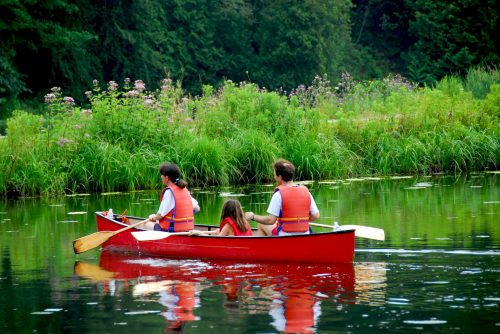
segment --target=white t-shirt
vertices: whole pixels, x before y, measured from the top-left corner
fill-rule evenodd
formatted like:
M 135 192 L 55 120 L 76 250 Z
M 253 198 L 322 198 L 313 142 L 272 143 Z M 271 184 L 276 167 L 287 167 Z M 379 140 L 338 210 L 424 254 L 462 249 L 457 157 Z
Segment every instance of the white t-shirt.
M 166 216 L 174 207 L 175 206 L 175 202 L 173 194 L 171 190 L 167 189 L 164 194 L 158 212 L 162 217 Z M 197 208 L 199 204 L 198 204 L 197 200 L 192 197 L 191 197 L 193 208 Z
M 268 213 L 277 217 L 279 217 L 282 206 L 282 199 L 280 191 L 276 191 L 273 195 L 270 202 L 267 212 Z M 319 211 L 315 202 L 311 194 L 309 193 L 311 200 L 310 211 L 310 215 L 313 215 L 319 212 Z

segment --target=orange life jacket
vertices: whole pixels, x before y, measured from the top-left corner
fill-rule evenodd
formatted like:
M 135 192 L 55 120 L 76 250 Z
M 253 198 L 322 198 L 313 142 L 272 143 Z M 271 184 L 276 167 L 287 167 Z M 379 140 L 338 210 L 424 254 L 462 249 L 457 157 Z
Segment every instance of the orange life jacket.
M 282 200 L 282 205 L 280 215 L 277 220 L 281 226 L 281 230 L 285 232 L 305 232 L 309 230 L 309 222 L 311 199 L 308 189 L 305 186 L 299 185 L 297 186 L 279 186 L 274 190 L 280 192 Z
M 249 223 L 245 220 L 247 230 L 244 232 L 241 231 L 235 221 L 231 217 L 227 217 L 222 220 L 222 221 L 220 225 L 220 231 L 227 224 L 229 224 L 233 231 L 234 236 L 252 236 L 252 232 Z
M 194 221 L 192 200 L 189 191 L 185 188 L 181 188 L 174 184 L 164 188 L 160 196 L 160 204 L 166 191 L 171 190 L 174 198 L 174 208 L 165 216 L 159 221 L 160 226 L 163 230 L 177 232 L 188 231 L 194 229 Z M 173 225 L 173 229 L 169 228 Z

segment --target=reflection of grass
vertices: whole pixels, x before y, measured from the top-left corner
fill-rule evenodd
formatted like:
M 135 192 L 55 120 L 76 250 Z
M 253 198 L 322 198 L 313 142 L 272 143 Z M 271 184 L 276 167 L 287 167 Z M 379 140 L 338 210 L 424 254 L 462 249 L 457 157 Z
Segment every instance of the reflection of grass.
M 446 77 L 433 88 L 418 89 L 398 77 L 368 82 L 349 82 L 346 89 L 334 93 L 330 90 L 308 90 L 306 95 L 298 91 L 288 97 L 263 90 L 252 84 L 236 85 L 230 82 L 217 92 L 206 86 L 204 97 L 182 98 L 179 86 L 168 85 L 159 93 L 136 92 L 137 96 L 118 91 L 104 92 L 91 98 L 91 109 L 87 110 L 64 104 L 63 99 L 55 99 L 50 106 L 50 123 L 44 118 L 24 112 L 16 112 L 7 122 L 7 136 L 0 139 L 0 194 L 12 193 L 24 195 L 83 192 L 106 192 L 156 188 L 158 184 L 157 165 L 165 160 L 177 163 L 183 172 L 183 177 L 193 185 L 216 185 L 272 182 L 271 164 L 279 156 L 290 160 L 297 166 L 297 180 L 319 180 L 368 175 L 458 173 L 497 168 L 500 158 L 500 123 L 499 116 L 500 87 L 497 70 L 472 69 L 464 82 L 457 77 Z

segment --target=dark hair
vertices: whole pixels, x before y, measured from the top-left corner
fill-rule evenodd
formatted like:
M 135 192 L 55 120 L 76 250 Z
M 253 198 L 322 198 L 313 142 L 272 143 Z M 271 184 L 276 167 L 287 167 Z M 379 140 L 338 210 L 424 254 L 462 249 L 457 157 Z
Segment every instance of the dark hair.
M 283 181 L 287 182 L 292 180 L 294 176 L 295 170 L 295 169 L 294 165 L 290 162 L 284 159 L 278 159 L 274 164 L 274 169 L 276 176 L 281 176 L 283 180 Z
M 171 163 L 163 163 L 163 164 L 159 166 L 159 172 L 161 175 L 168 176 L 169 179 L 180 188 L 184 188 L 187 186 L 187 182 L 180 178 L 180 171 L 179 167 L 175 164 Z
M 221 222 L 227 217 L 231 217 L 236 223 L 236 224 L 242 232 L 247 232 L 247 227 L 246 222 L 240 202 L 238 200 L 230 199 L 224 203 L 221 214 Z

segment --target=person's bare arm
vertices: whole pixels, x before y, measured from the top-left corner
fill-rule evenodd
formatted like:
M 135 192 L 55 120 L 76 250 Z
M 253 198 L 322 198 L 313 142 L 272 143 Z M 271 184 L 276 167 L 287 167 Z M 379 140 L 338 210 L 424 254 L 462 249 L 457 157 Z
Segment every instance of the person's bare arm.
M 309 220 L 310 222 L 314 222 L 316 220 L 320 217 L 320 213 L 318 212 L 315 214 L 310 214 Z
M 257 215 L 256 215 L 252 212 L 246 212 L 245 214 L 245 218 L 248 220 L 252 220 L 264 225 L 272 225 L 276 223 L 277 217 L 273 215 L 270 214 L 265 216 Z
M 230 225 L 228 224 L 226 224 L 218 234 L 220 236 L 234 236 L 234 233 Z

